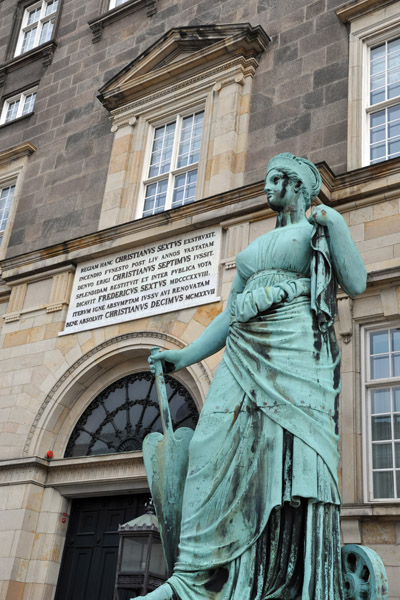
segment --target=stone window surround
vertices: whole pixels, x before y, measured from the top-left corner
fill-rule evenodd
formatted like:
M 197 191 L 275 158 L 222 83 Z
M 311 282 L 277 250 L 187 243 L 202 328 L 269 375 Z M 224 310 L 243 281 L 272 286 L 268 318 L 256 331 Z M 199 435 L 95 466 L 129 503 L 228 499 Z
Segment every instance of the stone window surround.
M 125 3 L 110 9 L 110 0 L 102 0 L 99 4 L 100 6 L 99 16 L 87 22 L 92 32 L 92 43 L 96 43 L 100 41 L 102 37 L 103 28 L 108 25 L 144 7 L 146 8 L 146 14 L 149 18 L 157 12 L 157 0 L 129 0 Z
M 13 123 L 20 120 L 33 114 L 33 108 L 30 112 L 8 121 L 5 121 L 6 113 L 7 112 L 6 105 L 11 102 L 16 100 L 24 95 L 24 96 L 28 95 L 32 93 L 37 93 L 38 89 L 38 82 L 25 88 L 21 90 L 17 90 L 10 94 L 6 96 L 2 99 L 2 104 L 0 108 L 0 126 L 9 125 L 7 124 Z
M 368 51 L 371 46 L 400 35 L 400 10 L 398 2 L 389 3 L 385 0 L 378 2 L 374 0 L 364 0 L 358 4 L 361 8 L 358 13 L 355 8 L 351 10 L 344 7 L 336 12 L 343 23 L 350 23 L 349 70 L 349 98 L 348 121 L 348 152 L 347 169 L 350 171 L 369 164 L 369 147 L 368 114 L 366 110 L 368 104 L 368 72 L 369 58 Z M 370 5 L 368 10 L 360 10 L 366 4 Z
M 390 306 L 395 306 L 395 312 L 392 310 L 388 317 L 391 320 L 383 319 L 381 320 L 375 319 L 368 323 L 361 326 L 360 335 L 361 361 L 361 369 L 362 389 L 361 394 L 362 412 L 361 416 L 362 420 L 362 452 L 363 482 L 363 495 L 365 504 L 376 505 L 400 504 L 400 497 L 388 499 L 373 498 L 372 467 L 371 442 L 370 435 L 370 417 L 368 407 L 368 391 L 372 380 L 368 380 L 367 375 L 369 355 L 367 348 L 369 347 L 368 340 L 368 336 L 371 331 L 377 330 L 390 329 L 400 325 L 400 321 L 392 320 L 394 316 L 399 317 L 399 311 L 396 290 L 400 290 L 400 287 L 381 288 L 381 290 L 381 301 L 386 313 Z M 385 379 L 381 387 L 392 387 L 396 383 L 396 378 L 392 378 L 390 384 Z M 400 382 L 400 377 L 397 381 Z
M 29 156 L 37 149 L 33 144 L 27 142 L 4 151 L 0 153 L 0 186 L 1 188 L 10 184 L 15 184 L 15 189 L 13 197 L 13 201 L 10 210 L 0 249 L 0 260 L 5 258 L 8 242 L 10 237 L 18 203 L 22 190 L 23 181 L 25 168 L 27 164 Z
M 240 46 L 233 47 L 217 65 L 205 66 L 205 55 L 215 56 L 217 49 L 224 46 L 222 42 L 213 44 L 204 50 L 182 55 L 182 60 L 176 53 L 171 66 L 161 61 L 162 67 L 143 75 L 139 64 L 139 76 L 130 78 L 130 68 L 126 69 L 117 86 L 113 81 L 101 89 L 99 98 L 111 113 L 112 130 L 115 134 L 99 225 L 100 229 L 131 221 L 138 215 L 138 205 L 144 193 L 142 179 L 145 150 L 154 124 L 161 123 L 181 112 L 200 110 L 205 111 L 202 148 L 199 165 L 197 197 L 201 198 L 240 187 L 243 183 L 243 178 L 252 81 L 258 62 L 254 56 L 244 57 Z M 176 34 L 179 41 L 180 30 L 175 34 L 172 29 L 172 35 L 161 43 L 160 62 Z M 157 55 L 157 46 L 155 45 L 154 55 L 146 56 L 142 61 L 153 63 Z M 246 26 L 240 25 L 233 33 L 243 35 Z M 264 32 L 265 40 L 256 42 L 264 49 L 269 40 Z M 230 26 L 220 26 L 228 31 L 227 35 L 233 35 Z M 143 96 L 143 91 L 149 84 L 151 92 Z M 131 100 L 132 92 L 138 99 Z M 237 44 L 236 37 L 232 37 L 233 43 Z
M 41 55 L 45 48 L 51 48 L 51 45 L 55 45 L 55 40 L 60 22 L 61 12 L 62 12 L 63 0 L 59 0 L 58 8 L 55 14 L 55 21 L 52 35 L 52 39 L 44 44 L 40 45 L 25 53 L 14 57 L 14 55 L 21 27 L 23 17 L 26 9 L 31 5 L 37 3 L 37 0 L 21 0 L 17 6 L 14 18 L 13 27 L 6 52 L 6 58 L 7 62 L 3 66 L 7 65 L 9 69 L 12 65 L 17 64 L 26 57 L 37 58 Z

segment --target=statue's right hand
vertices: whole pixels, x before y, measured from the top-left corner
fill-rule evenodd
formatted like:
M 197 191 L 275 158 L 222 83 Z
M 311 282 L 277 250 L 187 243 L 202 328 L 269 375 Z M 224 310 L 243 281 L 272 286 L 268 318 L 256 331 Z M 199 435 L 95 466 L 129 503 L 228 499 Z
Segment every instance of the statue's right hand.
M 186 365 L 183 360 L 183 350 L 167 350 L 149 356 L 148 360 L 150 367 L 151 372 L 154 374 L 155 372 L 155 362 L 161 362 L 163 371 L 165 373 L 171 373 L 178 370 L 182 368 Z

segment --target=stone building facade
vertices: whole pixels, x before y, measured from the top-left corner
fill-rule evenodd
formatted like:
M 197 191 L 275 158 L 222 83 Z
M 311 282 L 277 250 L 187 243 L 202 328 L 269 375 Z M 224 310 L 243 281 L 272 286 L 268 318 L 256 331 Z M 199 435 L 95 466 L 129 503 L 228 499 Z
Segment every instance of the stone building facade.
M 400 232 L 400 1 L 389 0 L 253 0 L 88 0 L 4 0 L 0 2 L 0 312 L 0 599 L 9 600 L 67 599 L 77 560 L 67 526 L 82 510 L 99 520 L 102 513 L 126 520 L 143 506 L 143 494 L 148 490 L 139 443 L 126 425 L 119 446 L 111 446 L 109 433 L 102 438 L 96 407 L 115 399 L 118 390 L 145 382 L 150 347 L 179 348 L 195 339 L 224 307 L 235 271 L 235 256 L 251 241 L 275 226 L 262 189 L 267 159 L 286 150 L 317 162 L 324 183 L 318 200 L 341 212 L 368 267 L 367 292 L 353 300 L 339 289 L 337 331 L 342 353 L 342 391 L 340 404 L 342 517 L 343 542 L 369 545 L 380 554 L 388 571 L 391 600 L 400 600 Z M 221 353 L 176 374 L 171 385 L 180 386 L 183 418 L 194 419 L 194 406 L 200 411 Z M 104 568 L 105 549 L 93 567 L 108 574 L 96 598 L 111 599 L 115 562 Z M 106 536 L 106 527 L 85 548 L 88 557 Z M 151 270 L 150 254 L 157 254 L 157 271 Z M 163 278 L 171 289 L 162 296 L 160 288 Z

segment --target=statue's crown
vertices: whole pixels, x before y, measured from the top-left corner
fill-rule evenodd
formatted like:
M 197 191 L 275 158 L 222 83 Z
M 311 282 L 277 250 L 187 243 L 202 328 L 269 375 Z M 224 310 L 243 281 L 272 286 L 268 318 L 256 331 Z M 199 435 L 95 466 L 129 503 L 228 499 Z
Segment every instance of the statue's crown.
M 298 178 L 303 182 L 309 193 L 311 199 L 318 195 L 322 184 L 321 177 L 318 170 L 313 163 L 306 159 L 301 157 L 298 157 L 290 153 L 281 153 L 272 158 L 267 165 L 267 172 L 274 168 L 289 174 L 294 172 Z

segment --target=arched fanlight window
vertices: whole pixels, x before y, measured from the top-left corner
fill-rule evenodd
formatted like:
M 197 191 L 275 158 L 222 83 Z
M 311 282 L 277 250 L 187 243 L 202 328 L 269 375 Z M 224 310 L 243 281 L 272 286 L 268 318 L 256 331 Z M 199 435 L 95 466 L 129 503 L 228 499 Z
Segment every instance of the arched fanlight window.
M 161 422 L 155 382 L 154 377 L 150 372 L 139 372 L 122 378 L 110 385 L 95 398 L 81 416 L 73 431 L 66 448 L 65 457 L 96 455 L 141 450 L 144 437 L 149 433 L 155 431 L 161 431 Z M 168 399 L 174 429 L 183 426 L 194 429 L 198 419 L 198 412 L 191 396 L 181 383 L 169 376 L 165 376 Z

